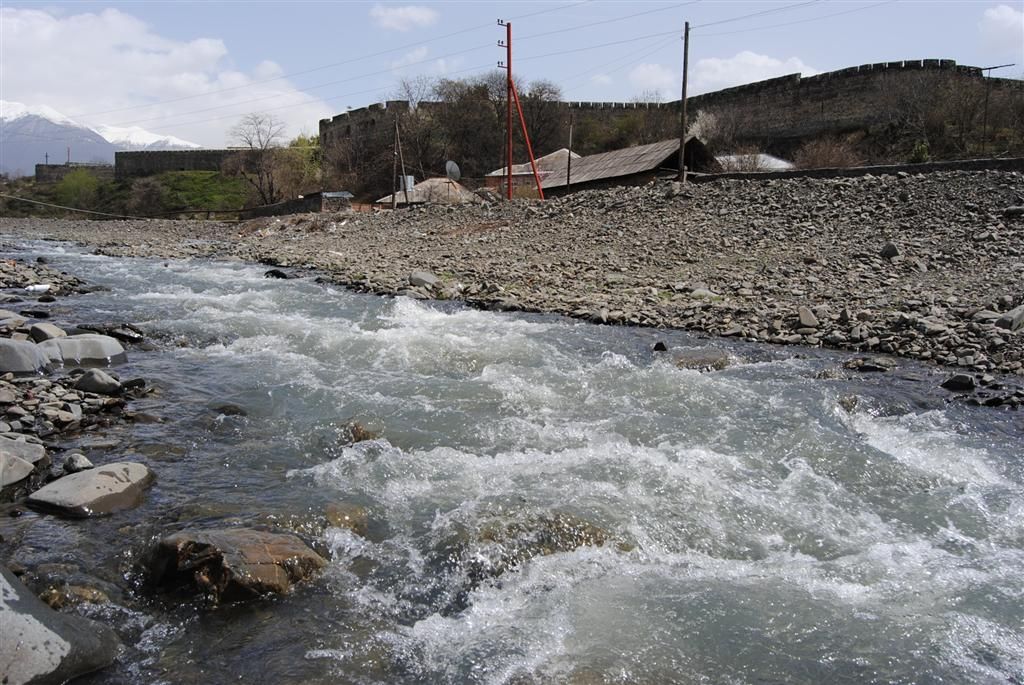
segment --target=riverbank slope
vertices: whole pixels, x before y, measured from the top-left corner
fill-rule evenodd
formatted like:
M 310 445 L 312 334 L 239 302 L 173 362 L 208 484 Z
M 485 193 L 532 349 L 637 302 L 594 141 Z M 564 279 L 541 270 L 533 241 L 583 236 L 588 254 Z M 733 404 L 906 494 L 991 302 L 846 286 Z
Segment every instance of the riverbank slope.
M 1016 172 L 947 172 L 843 179 L 729 180 L 697 185 L 664 184 L 583 192 L 550 201 L 454 207 L 424 206 L 395 213 L 311 215 L 261 219 L 241 224 L 158 221 L 106 222 L 0 219 L 0 232 L 19 236 L 71 240 L 95 246 L 100 253 L 118 256 L 199 257 L 233 258 L 321 270 L 327 280 L 370 292 L 456 299 L 491 308 L 558 313 L 605 323 L 671 327 L 780 344 L 796 344 L 899 355 L 958 367 L 970 372 L 1024 374 L 1024 215 L 1024 175 Z M 411 279 L 420 270 L 436 278 Z

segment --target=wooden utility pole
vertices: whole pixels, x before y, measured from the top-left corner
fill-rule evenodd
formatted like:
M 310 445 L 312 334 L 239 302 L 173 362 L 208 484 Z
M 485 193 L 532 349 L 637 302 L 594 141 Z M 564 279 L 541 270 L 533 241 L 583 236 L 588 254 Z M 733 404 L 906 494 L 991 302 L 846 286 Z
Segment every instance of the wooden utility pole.
M 398 162 L 398 121 L 396 115 L 395 122 L 393 148 L 393 172 L 392 176 L 393 182 L 393 189 L 391 205 L 391 209 L 394 210 L 397 208 L 397 196 L 398 188 L 397 184 Z
M 684 23 L 684 46 L 682 80 L 681 105 L 680 132 L 680 145 L 678 167 L 678 178 L 680 182 L 686 183 L 685 147 L 688 123 L 687 108 L 687 88 L 689 35 L 690 27 L 688 21 Z
M 566 176 L 566 193 L 569 192 L 571 184 L 571 167 L 572 155 L 573 133 L 573 126 L 574 122 L 572 110 L 570 109 L 568 150 Z

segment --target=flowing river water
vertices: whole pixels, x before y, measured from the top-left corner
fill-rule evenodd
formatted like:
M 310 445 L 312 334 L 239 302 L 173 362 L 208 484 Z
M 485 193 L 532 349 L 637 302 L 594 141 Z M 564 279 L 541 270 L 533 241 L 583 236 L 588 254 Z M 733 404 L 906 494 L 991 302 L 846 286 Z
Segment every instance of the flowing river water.
M 1024 415 L 951 402 L 937 386 L 946 373 L 905 362 L 891 374 L 820 374 L 850 358 L 839 353 L 730 343 L 674 332 L 591 325 L 557 317 L 482 312 L 451 304 L 358 295 L 305 280 L 268 280 L 259 266 L 201 261 L 120 260 L 53 243 L 30 243 L 22 253 L 111 288 L 57 303 L 73 321 L 131 321 L 144 327 L 157 349 L 131 351 L 121 377 L 144 376 L 160 390 L 132 407 L 167 419 L 106 434 L 119 442 L 93 461 L 133 459 L 149 464 L 159 478 L 139 508 L 100 519 L 73 522 L 31 513 L 4 523 L 4 535 L 23 564 L 70 562 L 121 587 L 136 581 L 135 563 L 154 539 L 185 527 L 249 525 L 296 531 L 331 559 L 325 573 L 286 596 L 208 609 L 129 591 L 84 612 L 115 627 L 129 647 L 115 665 L 82 681 L 90 683 L 1005 683 L 1024 683 Z M 713 346 L 729 351 L 733 364 L 712 374 L 682 369 L 651 347 L 661 339 L 676 353 Z M 370 521 L 365 535 L 318 524 L 329 504 L 364 506 Z M 351 418 L 381 432 L 378 439 L 346 446 L 343 429 Z

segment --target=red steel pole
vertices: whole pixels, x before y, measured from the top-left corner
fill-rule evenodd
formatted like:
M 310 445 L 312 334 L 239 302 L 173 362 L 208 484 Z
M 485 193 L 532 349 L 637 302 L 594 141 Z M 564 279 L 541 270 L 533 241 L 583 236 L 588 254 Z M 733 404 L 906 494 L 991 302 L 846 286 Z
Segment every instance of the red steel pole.
M 538 193 L 540 199 L 544 201 L 544 196 L 538 171 L 536 165 L 529 136 L 527 130 L 525 119 L 517 91 L 513 82 L 512 87 L 512 93 L 514 97 L 528 154 Z
M 513 114 L 512 110 L 513 92 L 512 59 L 512 30 L 511 23 L 506 24 L 507 32 L 507 60 L 506 64 L 507 74 L 507 139 L 506 143 L 507 147 L 507 172 L 506 185 L 507 199 L 511 200 L 513 196 L 513 190 L 512 186 L 513 176 L 513 135 L 512 120 Z

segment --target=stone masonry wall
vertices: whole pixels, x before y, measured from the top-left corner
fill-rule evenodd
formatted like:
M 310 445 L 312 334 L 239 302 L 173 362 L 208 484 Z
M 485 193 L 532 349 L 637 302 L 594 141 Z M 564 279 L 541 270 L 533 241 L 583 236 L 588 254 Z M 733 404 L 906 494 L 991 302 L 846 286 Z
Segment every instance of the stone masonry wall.
M 1024 81 L 994 78 L 984 79 L 981 68 L 958 65 L 951 59 L 926 59 L 863 65 L 806 77 L 794 74 L 691 97 L 687 100 L 691 121 L 701 109 L 729 110 L 742 130 L 742 137 L 751 141 L 784 141 L 867 129 L 883 122 L 896 96 L 921 89 L 932 90 L 969 82 L 986 83 L 993 98 L 1024 98 Z M 321 143 L 328 144 L 335 139 L 354 135 L 385 122 L 389 125 L 393 116 L 409 110 L 407 101 L 388 101 L 337 115 L 320 121 Z M 561 118 L 567 122 L 570 112 L 578 125 L 590 120 L 607 124 L 640 111 L 677 116 L 680 103 L 676 101 L 661 103 L 560 102 Z M 437 103 L 422 102 L 419 107 L 436 107 Z
M 237 154 L 242 150 L 232 149 L 198 149 L 196 150 L 150 151 L 124 151 L 115 153 L 115 177 L 119 180 L 135 177 L 148 176 L 170 171 L 220 171 L 224 162 L 229 156 Z
M 70 173 L 77 170 L 84 170 L 95 176 L 99 181 L 109 181 L 114 179 L 114 167 L 107 164 L 36 164 L 35 169 L 35 182 L 40 183 L 57 183 Z

